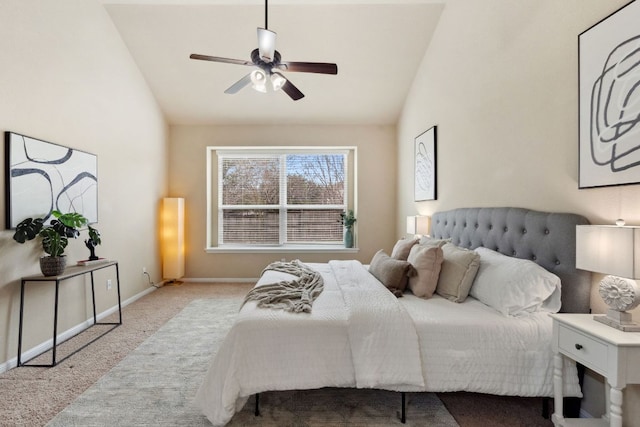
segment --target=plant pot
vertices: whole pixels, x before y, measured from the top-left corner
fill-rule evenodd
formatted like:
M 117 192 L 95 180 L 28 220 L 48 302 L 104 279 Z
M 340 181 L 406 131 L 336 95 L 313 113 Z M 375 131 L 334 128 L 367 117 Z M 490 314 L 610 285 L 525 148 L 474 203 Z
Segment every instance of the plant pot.
M 66 265 L 66 256 L 54 257 L 50 256 L 40 257 L 40 265 L 41 271 L 44 276 L 57 276 L 63 273 L 65 269 Z
M 354 241 L 353 240 L 353 233 L 351 228 L 345 228 L 344 239 L 344 244 L 345 248 L 353 248 Z

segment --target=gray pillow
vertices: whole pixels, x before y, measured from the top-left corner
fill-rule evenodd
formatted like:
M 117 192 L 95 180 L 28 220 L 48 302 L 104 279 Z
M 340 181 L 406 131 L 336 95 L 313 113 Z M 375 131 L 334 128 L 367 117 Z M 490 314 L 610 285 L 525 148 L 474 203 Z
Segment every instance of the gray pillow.
M 447 243 L 442 247 L 444 259 L 441 268 L 436 291 L 440 295 L 454 302 L 463 302 L 468 295 L 480 265 L 480 255 L 474 251 L 456 246 L 451 243 Z
M 395 259 L 390 257 L 382 250 L 381 250 L 376 253 L 371 261 L 369 268 L 369 272 L 381 282 L 386 287 L 392 291 L 397 290 L 401 292 L 405 290 L 407 283 L 408 276 L 413 273 L 413 268 L 409 262 Z

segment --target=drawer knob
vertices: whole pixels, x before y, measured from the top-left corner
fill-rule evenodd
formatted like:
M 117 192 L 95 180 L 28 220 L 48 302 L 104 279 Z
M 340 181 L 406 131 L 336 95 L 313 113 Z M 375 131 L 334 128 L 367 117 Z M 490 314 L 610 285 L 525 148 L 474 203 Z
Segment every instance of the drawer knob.
M 580 344 L 575 344 L 575 348 L 578 350 L 580 350 L 584 347 Z

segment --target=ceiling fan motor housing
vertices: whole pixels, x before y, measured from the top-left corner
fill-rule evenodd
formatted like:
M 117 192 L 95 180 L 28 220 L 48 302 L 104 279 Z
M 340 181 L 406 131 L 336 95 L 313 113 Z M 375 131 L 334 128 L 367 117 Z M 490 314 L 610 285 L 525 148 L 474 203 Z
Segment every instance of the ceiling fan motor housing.
M 251 59 L 254 64 L 259 67 L 265 70 L 270 72 L 271 69 L 278 66 L 281 60 L 281 56 L 278 50 L 274 51 L 274 59 L 270 62 L 265 62 L 260 56 L 259 49 L 254 49 L 251 53 Z

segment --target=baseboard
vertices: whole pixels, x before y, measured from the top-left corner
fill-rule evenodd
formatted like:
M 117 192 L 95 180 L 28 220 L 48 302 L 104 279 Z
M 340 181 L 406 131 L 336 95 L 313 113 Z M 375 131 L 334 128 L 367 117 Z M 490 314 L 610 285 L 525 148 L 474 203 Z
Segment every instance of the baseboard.
M 184 282 L 201 283 L 254 283 L 259 280 L 256 278 L 181 278 L 180 280 Z
M 85 329 L 93 325 L 93 315 L 89 319 L 61 333 L 57 337 L 57 342 L 60 343 L 73 336 L 81 332 Z M 53 339 L 50 339 L 22 353 L 22 360 L 28 360 L 52 348 L 53 344 Z M 155 287 L 151 287 L 120 303 L 123 308 L 157 289 Z M 17 366 L 17 356 L 0 365 L 0 374 L 9 370 Z M 118 311 L 118 306 L 116 305 L 96 315 L 97 320 L 99 321 Z

